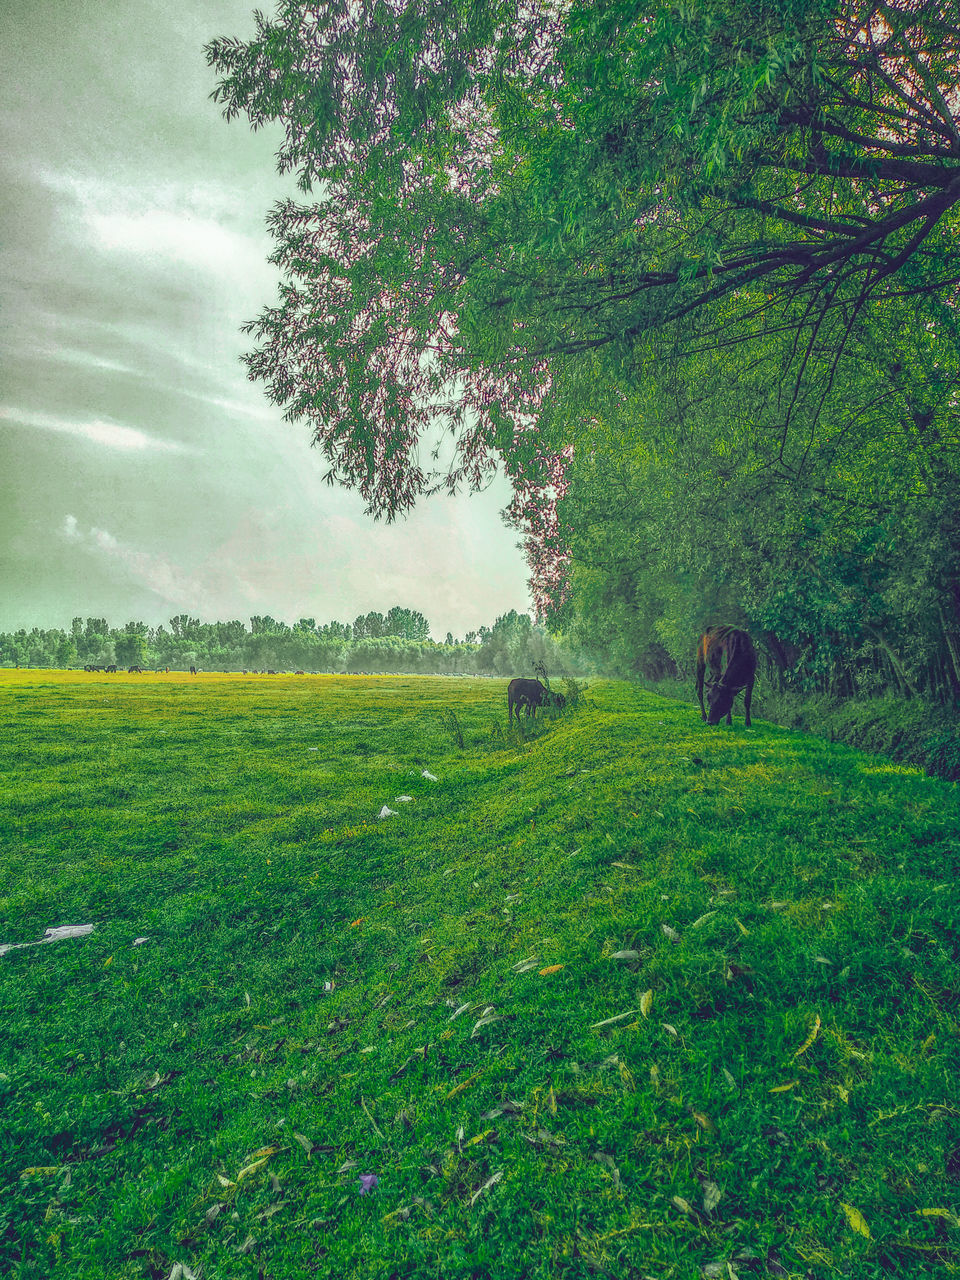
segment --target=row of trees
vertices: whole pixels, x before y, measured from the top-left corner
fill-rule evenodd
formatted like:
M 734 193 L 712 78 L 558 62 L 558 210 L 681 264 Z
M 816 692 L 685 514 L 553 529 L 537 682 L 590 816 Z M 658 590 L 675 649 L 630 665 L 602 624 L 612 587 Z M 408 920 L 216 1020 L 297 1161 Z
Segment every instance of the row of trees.
M 499 465 L 515 485 L 507 517 L 524 533 L 538 612 L 624 669 L 662 675 L 689 665 L 695 635 L 709 621 L 741 622 L 765 640 L 771 660 L 802 686 L 844 695 L 887 688 L 949 702 L 960 697 L 960 199 L 960 21 L 954 0 L 691 0 L 480 1 L 462 6 L 407 0 L 372 6 L 290 0 L 246 42 L 222 38 L 207 48 L 226 114 L 283 123 L 280 167 L 298 175 L 304 199 L 279 203 L 270 221 L 282 283 L 278 302 L 247 327 L 257 342 L 248 369 L 291 419 L 305 422 L 337 480 L 362 492 L 372 512 L 390 518 L 436 487 L 482 486 Z M 443 466 L 425 466 L 423 444 L 444 434 Z
M 458 641 L 449 632 L 442 643 L 431 640 L 424 615 L 400 608 L 359 617 L 353 625 L 334 621 L 319 626 L 313 618 L 303 618 L 291 626 L 267 616 L 253 616 L 249 629 L 242 621 L 204 623 L 185 614 L 172 618 L 168 627 L 151 628 L 136 620 L 112 629 L 104 618 L 74 618 L 70 630 L 33 628 L 0 634 L 0 664 L 26 667 L 139 666 L 156 668 L 217 670 L 365 672 L 388 671 L 506 675 L 530 672 L 539 661 L 553 674 L 574 674 L 587 670 L 583 658 L 524 614 L 512 611 Z

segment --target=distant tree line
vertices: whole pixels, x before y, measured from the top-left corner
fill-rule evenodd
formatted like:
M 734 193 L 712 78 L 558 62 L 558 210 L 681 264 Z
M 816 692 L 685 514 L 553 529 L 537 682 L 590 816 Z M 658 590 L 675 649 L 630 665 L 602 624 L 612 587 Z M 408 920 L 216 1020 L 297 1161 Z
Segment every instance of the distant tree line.
M 103 617 L 75 617 L 69 630 L 33 628 L 0 633 L 0 665 L 68 669 L 90 665 L 106 666 L 231 671 L 297 671 L 349 673 L 392 671 L 426 674 L 448 673 L 510 675 L 532 671 L 536 662 L 543 662 L 551 675 L 584 673 L 586 659 L 525 615 L 512 610 L 458 640 L 449 631 L 442 643 L 431 639 L 428 621 L 417 611 L 394 606 L 385 615 L 375 611 L 357 617 L 352 624 L 335 621 L 319 625 L 314 618 L 301 618 L 291 626 L 268 615 L 251 617 L 249 627 L 242 621 L 204 622 L 183 613 L 170 619 L 169 626 L 152 627 L 135 620 L 113 629 Z

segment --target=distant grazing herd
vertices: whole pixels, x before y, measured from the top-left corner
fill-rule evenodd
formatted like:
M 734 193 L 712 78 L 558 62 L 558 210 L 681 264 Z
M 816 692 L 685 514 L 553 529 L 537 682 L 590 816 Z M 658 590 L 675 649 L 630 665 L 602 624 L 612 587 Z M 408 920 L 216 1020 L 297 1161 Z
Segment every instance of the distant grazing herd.
M 703 721 L 712 726 L 718 724 L 725 717 L 728 725 L 732 724 L 732 706 L 737 695 L 743 691 L 745 727 L 751 727 L 750 713 L 757 666 L 757 651 L 748 632 L 729 625 L 715 625 L 707 628 L 699 640 L 696 658 L 696 691 Z M 552 691 L 539 680 L 519 677 L 511 680 L 507 690 L 508 719 L 512 722 L 515 714 L 519 725 L 521 708 L 527 717 L 535 717 L 538 708 L 564 709 L 566 702 L 564 695 Z M 86 672 L 118 673 L 117 665 L 102 666 L 89 664 L 82 669 Z M 241 675 L 267 675 L 286 674 L 270 670 L 242 670 Z M 135 664 L 127 668 L 128 673 L 145 673 L 142 666 Z M 202 673 L 194 665 L 188 670 L 192 676 Z M 158 667 L 156 673 L 169 673 L 170 667 Z M 303 676 L 306 671 L 298 670 L 292 674 Z

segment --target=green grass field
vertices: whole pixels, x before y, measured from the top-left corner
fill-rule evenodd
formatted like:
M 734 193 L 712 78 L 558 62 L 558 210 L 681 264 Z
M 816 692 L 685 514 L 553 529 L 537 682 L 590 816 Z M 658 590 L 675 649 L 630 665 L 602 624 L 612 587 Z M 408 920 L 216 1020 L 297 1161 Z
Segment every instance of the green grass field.
M 90 936 L 11 950 L 0 958 L 0 1273 L 19 1278 L 439 1277 L 910 1277 L 960 1274 L 959 788 L 850 749 L 760 723 L 706 729 L 697 711 L 618 682 L 592 684 L 579 705 L 521 737 L 506 730 L 505 681 L 400 677 L 113 676 L 3 670 L 0 674 L 0 944 L 35 942 L 52 926 L 95 924 Z

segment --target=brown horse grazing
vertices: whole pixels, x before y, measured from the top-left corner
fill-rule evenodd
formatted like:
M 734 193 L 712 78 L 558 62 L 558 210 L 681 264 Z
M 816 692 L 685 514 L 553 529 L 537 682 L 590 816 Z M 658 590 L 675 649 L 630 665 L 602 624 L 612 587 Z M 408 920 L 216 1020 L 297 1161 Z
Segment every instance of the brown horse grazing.
M 515 678 L 508 684 L 508 719 L 512 720 L 515 708 L 518 724 L 520 720 L 520 707 L 524 706 L 526 714 L 536 716 L 536 707 L 553 705 L 559 708 L 565 707 L 565 695 L 555 693 L 545 687 L 539 680 L 533 679 Z
M 750 713 L 757 663 L 757 654 L 751 638 L 747 632 L 727 625 L 709 627 L 699 641 L 696 666 L 696 687 L 703 721 L 716 726 L 725 715 L 729 726 L 732 722 L 732 706 L 737 693 L 744 690 L 745 728 L 751 725 Z M 707 710 L 704 706 L 704 678 L 707 665 L 713 674 L 707 684 Z M 721 674 L 721 665 L 725 657 L 726 665 Z

